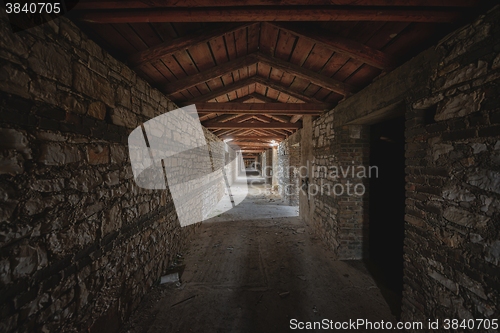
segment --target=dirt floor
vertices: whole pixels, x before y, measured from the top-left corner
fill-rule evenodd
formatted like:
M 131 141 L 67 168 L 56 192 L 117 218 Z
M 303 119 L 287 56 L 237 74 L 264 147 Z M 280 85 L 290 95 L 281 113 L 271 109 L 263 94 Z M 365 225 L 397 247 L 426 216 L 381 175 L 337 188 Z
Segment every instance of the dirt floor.
M 374 282 L 361 262 L 335 261 L 332 255 L 314 235 L 311 229 L 297 217 L 269 217 L 265 219 L 254 219 L 233 214 L 233 221 L 203 223 L 189 249 L 182 258 L 183 271 L 180 284 L 166 284 L 157 286 L 146 296 L 138 310 L 123 328 L 122 332 L 138 333 L 197 332 L 291 332 L 290 320 L 295 319 L 302 322 L 323 320 L 344 321 L 360 319 L 375 321 L 394 321 L 388 306 Z M 271 211 L 276 211 L 277 206 L 287 207 L 275 195 L 253 188 L 240 206 L 241 211 L 261 210 L 274 206 Z

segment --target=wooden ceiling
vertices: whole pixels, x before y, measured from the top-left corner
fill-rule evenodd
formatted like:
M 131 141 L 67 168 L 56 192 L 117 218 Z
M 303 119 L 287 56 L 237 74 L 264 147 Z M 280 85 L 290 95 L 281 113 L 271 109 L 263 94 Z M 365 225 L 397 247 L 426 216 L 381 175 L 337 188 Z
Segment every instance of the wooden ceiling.
M 279 142 L 300 128 L 302 115 L 318 116 L 366 86 L 379 76 L 385 74 L 432 44 L 487 5 L 479 0 L 206 0 L 91 1 L 86 0 L 78 3 L 72 12 L 77 23 L 106 50 L 135 69 L 138 74 L 167 95 L 178 105 L 196 104 L 202 123 L 221 138 L 231 138 L 249 152 L 258 152 L 270 147 L 271 140 Z

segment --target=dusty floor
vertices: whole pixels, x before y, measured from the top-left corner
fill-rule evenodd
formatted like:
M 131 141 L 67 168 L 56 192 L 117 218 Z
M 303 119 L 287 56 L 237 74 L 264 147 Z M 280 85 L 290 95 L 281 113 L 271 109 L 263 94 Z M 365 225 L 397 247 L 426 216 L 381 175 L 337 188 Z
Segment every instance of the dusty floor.
M 281 217 L 262 219 L 243 219 L 240 213 L 234 221 L 203 223 L 183 260 L 185 266 L 180 286 L 170 285 L 157 286 L 147 295 L 136 313 L 124 327 L 122 332 L 138 333 L 195 332 L 290 332 L 290 320 L 307 321 L 320 321 L 325 318 L 337 321 L 362 318 L 374 321 L 394 321 L 389 308 L 362 263 L 335 261 L 319 240 L 313 236 L 312 230 L 297 217 Z M 285 207 L 277 197 L 264 192 L 250 190 L 248 196 L 241 204 L 241 211 L 260 210 L 264 206 Z

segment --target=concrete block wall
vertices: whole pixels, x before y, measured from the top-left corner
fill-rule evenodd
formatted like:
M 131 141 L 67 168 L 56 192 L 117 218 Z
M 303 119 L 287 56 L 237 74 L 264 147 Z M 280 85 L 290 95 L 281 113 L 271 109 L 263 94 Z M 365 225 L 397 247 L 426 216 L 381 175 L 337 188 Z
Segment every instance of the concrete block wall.
M 135 185 L 128 156 L 127 140 L 129 132 L 143 122 L 177 107 L 159 92 L 151 87 L 130 69 L 107 54 L 68 20 L 62 18 L 20 33 L 12 32 L 3 11 L 0 18 L 0 179 L 0 332 L 114 332 L 122 319 L 126 319 L 147 291 L 174 261 L 196 229 L 195 225 L 181 229 L 169 191 L 143 190 Z M 206 136 L 212 147 L 213 165 L 224 165 L 224 154 L 218 139 L 207 131 Z M 223 193 L 224 187 L 221 182 L 213 190 Z

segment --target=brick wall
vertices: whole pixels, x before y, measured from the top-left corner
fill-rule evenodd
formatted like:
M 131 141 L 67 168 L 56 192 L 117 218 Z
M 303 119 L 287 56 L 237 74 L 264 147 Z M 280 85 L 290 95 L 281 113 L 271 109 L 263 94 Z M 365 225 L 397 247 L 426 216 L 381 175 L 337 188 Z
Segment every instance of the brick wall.
M 364 232 L 367 226 L 367 197 L 365 193 L 368 186 L 368 178 L 359 174 L 364 168 L 368 171 L 368 149 L 369 133 L 368 128 L 354 125 L 350 126 L 333 127 L 333 112 L 313 122 L 313 160 L 309 167 L 311 171 L 308 189 L 309 201 L 314 201 L 314 210 L 311 218 L 312 224 L 316 229 L 318 234 L 333 251 L 339 259 L 358 259 L 362 258 Z
M 128 156 L 127 138 L 130 131 L 144 121 L 177 107 L 136 75 L 133 71 L 111 57 L 85 36 L 69 21 L 63 18 L 18 34 L 11 32 L 4 12 L 0 18 L 0 146 L 2 157 L 0 161 L 0 268 L 0 332 L 27 332 L 42 331 L 61 332 L 114 331 L 121 319 L 125 319 L 138 304 L 143 296 L 182 250 L 196 226 L 181 228 L 168 190 L 144 190 L 135 185 Z M 215 136 L 206 131 L 207 140 L 211 143 L 214 165 L 224 165 L 223 147 Z M 213 191 L 223 193 L 224 187 L 221 182 Z

